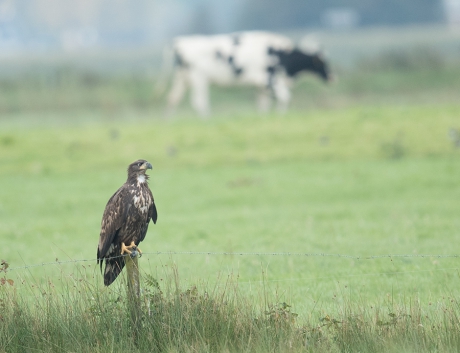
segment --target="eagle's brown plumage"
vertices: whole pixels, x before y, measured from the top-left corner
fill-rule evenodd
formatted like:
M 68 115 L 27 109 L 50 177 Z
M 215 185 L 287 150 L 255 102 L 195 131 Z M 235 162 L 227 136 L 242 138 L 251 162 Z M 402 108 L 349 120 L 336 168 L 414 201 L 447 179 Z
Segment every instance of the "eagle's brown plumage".
M 148 186 L 148 175 L 145 174 L 146 170 L 152 168 L 151 164 L 144 160 L 137 160 L 129 165 L 127 181 L 121 186 L 109 200 L 106 206 L 102 219 L 100 237 L 97 252 L 97 260 L 100 265 L 102 272 L 102 264 L 105 259 L 104 284 L 108 287 L 118 276 L 124 266 L 124 259 L 120 256 L 122 252 L 122 243 L 128 247 L 133 243 L 137 246 L 145 238 L 150 220 L 156 223 L 157 219 L 157 212 L 153 196 Z

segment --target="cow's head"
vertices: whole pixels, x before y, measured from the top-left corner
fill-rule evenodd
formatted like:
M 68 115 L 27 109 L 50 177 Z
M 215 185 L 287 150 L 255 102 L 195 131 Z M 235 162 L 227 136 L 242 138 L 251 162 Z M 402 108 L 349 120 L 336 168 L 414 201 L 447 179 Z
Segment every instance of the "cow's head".
M 308 54 L 300 52 L 300 55 L 304 57 L 304 70 L 310 71 L 320 76 L 323 80 L 328 81 L 332 80 L 332 76 L 329 69 L 329 66 L 324 57 L 320 52 L 313 54 Z M 309 60 L 311 63 L 310 65 Z
M 268 54 L 277 56 L 279 59 L 279 65 L 284 68 L 288 76 L 295 77 L 299 72 L 308 71 L 318 75 L 320 77 L 326 81 L 332 80 L 332 76 L 330 72 L 329 67 L 321 52 L 308 53 L 296 48 L 290 51 L 282 50 L 275 50 L 269 47 Z

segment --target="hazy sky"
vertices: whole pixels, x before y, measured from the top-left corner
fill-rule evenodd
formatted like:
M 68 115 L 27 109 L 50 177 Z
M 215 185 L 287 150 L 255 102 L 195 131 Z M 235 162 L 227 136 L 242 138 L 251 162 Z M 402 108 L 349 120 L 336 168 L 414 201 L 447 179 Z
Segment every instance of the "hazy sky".
M 460 13 L 460 0 L 262 0 L 240 0 L 224 1 L 202 0 L 170 0 L 166 1 L 144 0 L 0 0 L 0 47 L 2 51 L 26 49 L 35 49 L 39 50 L 49 48 L 69 50 L 99 46 L 126 46 L 159 45 L 176 35 L 191 33 L 211 33 L 250 29 L 282 30 L 287 28 L 340 27 L 345 28 L 378 23 L 400 24 L 406 22 L 439 22 L 444 18 L 442 3 L 448 3 Z

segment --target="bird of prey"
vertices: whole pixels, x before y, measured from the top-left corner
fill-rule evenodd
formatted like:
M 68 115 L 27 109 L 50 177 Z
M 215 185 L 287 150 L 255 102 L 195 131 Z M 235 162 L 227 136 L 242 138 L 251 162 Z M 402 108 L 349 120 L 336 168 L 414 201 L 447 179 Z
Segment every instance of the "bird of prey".
M 100 235 L 97 253 L 97 261 L 102 271 L 103 262 L 105 259 L 104 283 L 107 287 L 115 280 L 122 270 L 125 264 L 123 256 L 125 253 L 130 254 L 134 251 L 142 253 L 138 247 L 139 243 L 144 240 L 151 219 L 155 224 L 158 216 L 153 196 L 148 184 L 149 176 L 145 174 L 148 169 L 152 169 L 152 165 L 145 160 L 140 159 L 132 163 L 128 166 L 128 177 L 126 181 L 114 194 L 109 200 L 107 204 L 102 218 Z

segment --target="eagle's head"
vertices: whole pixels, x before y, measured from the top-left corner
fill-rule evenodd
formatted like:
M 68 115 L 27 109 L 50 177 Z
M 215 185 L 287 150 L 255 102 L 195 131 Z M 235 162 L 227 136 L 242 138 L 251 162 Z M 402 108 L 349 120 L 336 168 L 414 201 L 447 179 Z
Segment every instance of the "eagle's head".
M 148 178 L 149 177 L 145 173 L 148 169 L 152 169 L 152 166 L 148 161 L 141 159 L 131 163 L 128 167 L 128 180 L 136 180 L 141 183 L 145 182 Z

